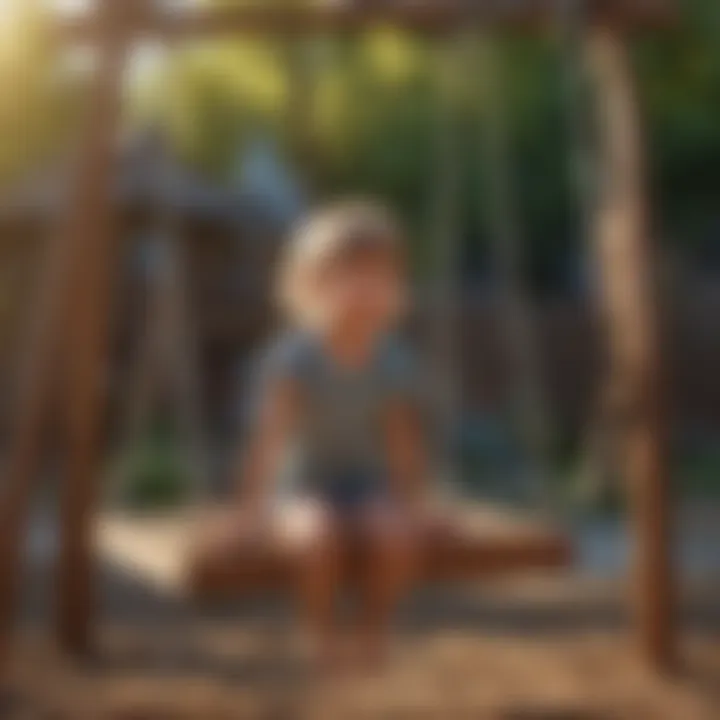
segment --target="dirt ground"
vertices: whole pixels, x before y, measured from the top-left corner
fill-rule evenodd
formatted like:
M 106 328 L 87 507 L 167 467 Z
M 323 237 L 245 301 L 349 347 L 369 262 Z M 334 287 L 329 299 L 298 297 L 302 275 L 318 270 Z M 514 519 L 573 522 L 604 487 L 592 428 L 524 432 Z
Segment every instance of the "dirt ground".
M 682 670 L 670 680 L 654 677 L 642 668 L 632 647 L 622 603 L 616 593 L 561 582 L 551 593 L 512 588 L 451 590 L 446 588 L 421 594 L 403 611 L 392 657 L 384 674 L 324 683 L 311 675 L 299 652 L 290 612 L 273 602 L 261 600 L 201 613 L 143 590 L 125 578 L 113 578 L 103 589 L 103 613 L 96 656 L 92 661 L 70 663 L 51 647 L 34 611 L 18 641 L 9 687 L 0 716 L 5 720 L 314 720 L 417 719 L 580 720 L 717 720 L 720 716 L 720 596 L 710 595 L 685 611 Z
M 402 642 L 388 671 L 381 677 L 339 681 L 334 686 L 309 678 L 298 660 L 268 653 L 257 633 L 215 628 L 192 640 L 193 649 L 155 632 L 140 634 L 116 628 L 103 660 L 85 668 L 69 666 L 43 646 L 24 642 L 15 672 L 16 690 L 2 716 L 13 720 L 188 720 L 338 718 L 348 719 L 391 718 L 493 718 L 512 720 L 588 720 L 592 719 L 711 720 L 720 717 L 720 655 L 716 640 L 697 638 L 692 642 L 685 674 L 670 682 L 650 678 L 637 666 L 622 637 L 587 633 L 573 637 L 513 638 L 454 632 L 430 633 Z M 172 656 L 167 656 L 169 646 L 175 645 Z

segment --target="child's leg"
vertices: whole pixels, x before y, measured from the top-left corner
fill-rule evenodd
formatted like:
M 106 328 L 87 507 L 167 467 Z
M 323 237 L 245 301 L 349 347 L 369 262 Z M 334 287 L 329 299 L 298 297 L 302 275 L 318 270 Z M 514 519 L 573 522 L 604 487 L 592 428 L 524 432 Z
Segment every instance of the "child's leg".
M 295 557 L 296 590 L 305 622 L 322 659 L 331 661 L 335 651 L 335 602 L 341 577 L 341 564 L 342 556 L 339 532 L 332 514 L 320 503 L 312 501 L 302 501 L 289 508 L 283 518 L 282 536 L 290 545 Z
M 360 525 L 361 540 L 366 560 L 361 581 L 362 600 L 361 617 L 362 644 L 368 660 L 379 660 L 382 653 L 385 637 L 390 625 L 393 613 L 398 603 L 410 589 L 416 577 L 419 558 L 419 525 L 411 516 L 389 505 L 379 504 L 368 507 L 360 516 Z

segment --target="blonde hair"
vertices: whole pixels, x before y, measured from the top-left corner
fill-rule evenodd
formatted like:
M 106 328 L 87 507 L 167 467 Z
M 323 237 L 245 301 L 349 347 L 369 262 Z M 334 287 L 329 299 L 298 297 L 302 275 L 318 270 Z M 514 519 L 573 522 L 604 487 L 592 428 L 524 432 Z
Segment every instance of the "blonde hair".
M 385 252 L 400 264 L 403 259 L 404 234 L 398 221 L 389 210 L 377 202 L 366 200 L 347 200 L 331 204 L 313 212 L 301 221 L 292 233 L 281 258 L 276 284 L 276 298 L 281 309 L 291 321 L 303 326 L 315 325 L 321 321 L 322 308 L 318 308 L 317 300 L 313 292 L 314 283 L 320 272 L 351 253 L 367 249 Z M 403 287 L 399 293 L 397 315 L 404 309 L 405 293 Z

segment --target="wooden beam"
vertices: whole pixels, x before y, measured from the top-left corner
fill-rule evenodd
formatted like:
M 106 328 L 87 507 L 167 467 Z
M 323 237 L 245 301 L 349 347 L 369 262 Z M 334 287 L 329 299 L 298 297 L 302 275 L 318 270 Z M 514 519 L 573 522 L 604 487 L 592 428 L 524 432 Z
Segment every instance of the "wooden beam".
M 393 25 L 418 33 L 432 35 L 447 33 L 469 25 L 491 24 L 505 30 L 535 31 L 551 25 L 557 18 L 561 4 L 554 0 L 479 0 L 472 2 L 461 0 L 429 1 L 413 0 L 390 2 L 334 2 L 305 7 L 251 4 L 210 9 L 201 7 L 175 11 L 151 9 L 148 5 L 141 11 L 136 10 L 124 16 L 123 22 L 137 36 L 158 36 L 170 39 L 186 39 L 236 34 L 273 35 L 293 35 L 354 33 L 376 25 Z M 625 28 L 663 28 L 674 22 L 676 17 L 674 0 L 587 0 L 586 16 L 590 22 L 621 26 Z M 92 19 L 81 18 L 64 21 L 59 29 L 69 42 L 93 42 L 103 37 L 104 28 Z
M 71 308 L 70 297 L 79 277 L 72 271 L 88 257 L 89 240 L 93 240 L 106 205 L 101 198 L 109 196 L 110 170 L 106 163 L 106 146 L 119 115 L 119 85 L 115 82 L 121 71 L 122 42 L 113 41 L 102 56 L 85 145 L 77 166 L 77 179 L 70 193 L 67 213 L 62 220 L 60 232 L 50 244 L 41 281 L 37 316 L 34 320 L 19 383 L 17 414 L 0 500 L 0 676 L 3 672 L 10 648 L 21 574 L 20 565 L 32 497 L 40 478 L 44 435 L 52 403 L 59 395 L 59 373 L 64 367 L 61 361 L 68 337 L 73 335 L 78 307 Z M 71 408 L 73 400 L 71 396 L 65 399 Z
M 57 360 L 61 344 L 67 297 L 70 285 L 69 272 L 73 249 L 72 235 L 66 232 L 51 240 L 40 277 L 38 303 L 19 374 L 17 406 L 7 462 L 0 490 L 0 681 L 3 676 L 12 641 L 12 627 L 15 620 L 21 574 L 21 562 L 33 496 L 39 484 L 42 467 L 45 435 L 57 384 Z
M 605 164 L 599 196 L 596 239 L 602 277 L 602 298 L 608 325 L 611 362 L 619 371 L 623 445 L 623 463 L 630 494 L 635 546 L 633 573 L 638 640 L 643 656 L 657 669 L 670 669 L 676 661 L 676 628 L 674 586 L 671 559 L 671 533 L 669 487 L 668 427 L 659 312 L 653 277 L 653 255 L 650 241 L 641 124 L 627 51 L 621 38 L 610 30 L 595 30 L 589 33 L 586 45 L 586 61 L 596 92 L 599 115 L 599 139 Z
M 61 513 L 56 626 L 61 646 L 70 651 L 83 652 L 89 649 L 94 608 L 92 563 L 93 559 L 93 520 L 102 460 L 102 444 L 108 377 L 108 340 L 111 312 L 111 290 L 114 260 L 113 226 L 111 192 L 119 127 L 127 38 L 119 32 L 100 47 L 83 149 L 83 161 L 77 178 L 76 199 L 71 222 L 75 239 L 74 265 L 71 269 L 72 287 L 68 320 L 64 328 L 67 368 L 65 406 L 67 410 L 67 473 L 60 506 Z

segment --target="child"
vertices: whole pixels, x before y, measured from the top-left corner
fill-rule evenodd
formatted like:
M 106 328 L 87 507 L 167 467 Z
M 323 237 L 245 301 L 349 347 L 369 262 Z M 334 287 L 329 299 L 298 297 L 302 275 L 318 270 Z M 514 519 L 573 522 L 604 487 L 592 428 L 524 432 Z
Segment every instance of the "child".
M 290 473 L 289 501 L 270 517 L 279 539 L 290 544 L 297 557 L 299 597 L 321 661 L 334 667 L 338 658 L 338 637 L 335 607 L 347 548 L 352 541 L 364 550 L 358 587 L 360 603 L 355 635 L 360 658 L 367 664 L 380 660 L 392 611 L 412 582 L 418 560 L 418 522 L 422 512 L 425 471 L 417 399 L 417 380 L 411 357 L 393 333 L 407 301 L 402 231 L 387 211 L 369 202 L 344 202 L 320 211 L 303 223 L 287 247 L 279 279 L 279 295 L 291 327 L 273 346 L 261 365 L 260 400 L 243 468 L 242 493 L 244 506 L 255 518 L 273 507 L 274 488 L 284 466 Z

